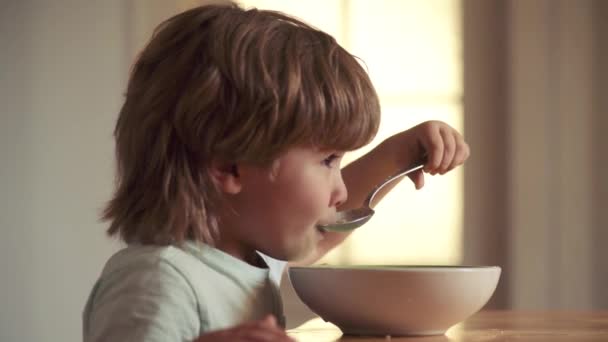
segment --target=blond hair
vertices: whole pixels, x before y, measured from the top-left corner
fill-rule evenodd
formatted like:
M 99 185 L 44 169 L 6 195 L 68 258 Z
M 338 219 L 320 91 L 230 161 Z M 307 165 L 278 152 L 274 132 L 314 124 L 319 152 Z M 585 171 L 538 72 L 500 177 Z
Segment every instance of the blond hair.
M 117 188 L 103 215 L 103 219 L 110 221 L 109 235 L 119 234 L 124 241 L 148 244 L 178 244 L 186 240 L 194 240 L 212 244 L 218 236 L 217 206 L 221 196 L 208 174 L 211 160 L 238 162 L 269 163 L 291 146 L 305 145 L 323 149 L 352 150 L 367 144 L 376 134 L 379 123 L 379 105 L 377 96 L 368 76 L 357 60 L 340 46 L 331 36 L 285 14 L 254 9 L 245 10 L 234 4 L 197 7 L 174 16 L 161 24 L 139 56 L 131 72 L 124 104 L 120 112 L 115 129 L 117 168 Z

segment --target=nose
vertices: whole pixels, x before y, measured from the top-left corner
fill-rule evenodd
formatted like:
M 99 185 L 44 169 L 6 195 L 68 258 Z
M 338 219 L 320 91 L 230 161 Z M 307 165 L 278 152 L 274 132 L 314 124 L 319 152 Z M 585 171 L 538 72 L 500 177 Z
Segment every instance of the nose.
M 334 184 L 331 195 L 330 203 L 330 207 L 338 207 L 346 201 L 348 196 L 348 192 L 340 171 L 337 171 L 335 179 Z

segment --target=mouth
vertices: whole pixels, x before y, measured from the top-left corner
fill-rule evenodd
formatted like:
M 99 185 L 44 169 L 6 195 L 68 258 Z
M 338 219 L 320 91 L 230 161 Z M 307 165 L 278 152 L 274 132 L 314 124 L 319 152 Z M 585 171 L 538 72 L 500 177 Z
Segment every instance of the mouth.
M 316 229 L 321 233 L 324 234 L 329 232 L 329 230 L 325 228 L 328 225 L 330 225 L 334 223 L 340 218 L 339 213 L 335 212 L 334 212 L 329 216 L 327 216 L 319 220 L 316 225 Z
M 326 229 L 319 225 L 316 226 L 317 231 L 321 233 L 322 234 L 324 234 L 328 232 Z

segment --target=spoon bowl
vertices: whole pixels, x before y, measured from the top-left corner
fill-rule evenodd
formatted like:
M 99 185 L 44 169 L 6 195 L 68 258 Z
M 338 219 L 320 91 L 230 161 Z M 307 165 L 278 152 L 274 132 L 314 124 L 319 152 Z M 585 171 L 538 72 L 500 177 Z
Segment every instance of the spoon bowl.
M 337 212 L 335 221 L 328 224 L 317 225 L 320 230 L 339 232 L 345 232 L 353 230 L 363 225 L 369 221 L 375 212 L 371 207 L 371 204 L 374 198 L 381 189 L 388 184 L 397 179 L 421 169 L 425 166 L 423 163 L 403 169 L 392 175 L 375 187 L 370 193 L 364 202 L 363 207 Z

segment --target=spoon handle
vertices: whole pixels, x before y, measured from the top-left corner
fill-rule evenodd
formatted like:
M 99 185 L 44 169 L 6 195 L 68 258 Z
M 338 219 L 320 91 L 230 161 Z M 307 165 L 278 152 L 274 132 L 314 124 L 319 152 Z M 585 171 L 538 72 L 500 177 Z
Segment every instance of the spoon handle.
M 396 173 L 390 176 L 382 182 L 375 187 L 368 196 L 364 202 L 366 207 L 371 208 L 371 204 L 374 198 L 377 194 L 382 188 L 396 179 L 421 169 L 425 166 L 423 162 L 412 167 L 409 167 L 402 169 Z

